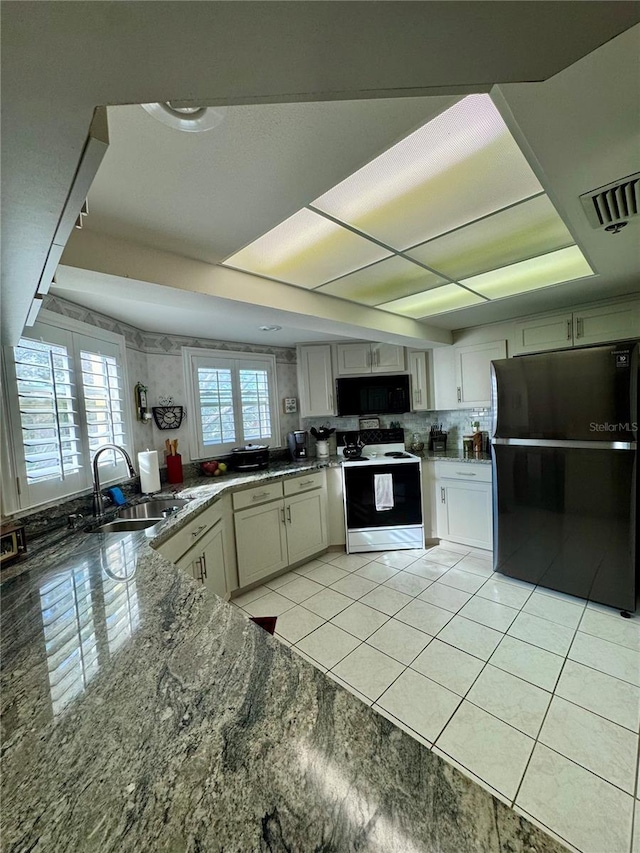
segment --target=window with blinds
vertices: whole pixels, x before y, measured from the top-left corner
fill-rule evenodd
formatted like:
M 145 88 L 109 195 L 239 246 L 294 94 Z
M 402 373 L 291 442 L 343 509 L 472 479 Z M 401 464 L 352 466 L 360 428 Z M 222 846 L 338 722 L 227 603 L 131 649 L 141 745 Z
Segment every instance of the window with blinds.
M 6 402 L 10 426 L 8 432 L 15 464 L 15 508 L 28 508 L 77 493 L 92 486 L 92 457 L 100 446 L 111 442 L 131 450 L 130 402 L 126 391 L 125 348 L 122 336 L 53 314 L 44 310 L 37 321 L 19 341 L 17 347 L 4 347 L 3 358 L 6 375 Z M 104 453 L 100 458 L 102 484 L 117 482 L 127 478 L 127 469 L 119 455 Z M 8 485 L 6 480 L 3 484 L 3 499 Z
M 275 357 L 271 355 L 210 351 L 194 348 L 183 348 L 188 406 L 198 414 L 190 420 L 191 441 L 197 458 L 204 459 L 229 452 L 234 447 L 248 443 L 275 442 L 278 447 L 279 426 L 277 406 L 276 369 Z
M 255 441 L 272 438 L 271 413 L 268 374 L 266 370 L 239 369 L 239 375 L 243 430 L 245 441 Z
M 236 441 L 232 379 L 232 371 L 228 369 L 223 369 L 211 367 L 199 367 L 197 371 L 197 377 L 200 406 L 200 414 L 202 441 L 204 445 L 217 445 Z
M 82 466 L 81 444 L 78 426 L 78 415 L 71 357 L 65 346 L 22 339 L 14 350 L 14 358 L 18 401 L 27 483 L 31 485 L 53 479 L 63 480 L 67 476 L 80 470 Z
M 123 391 L 119 368 L 115 357 L 82 350 L 80 354 L 84 404 L 89 450 L 91 459 L 98 448 L 107 443 L 126 444 L 126 439 L 123 406 Z M 105 452 L 99 459 L 99 466 L 116 464 L 117 458 L 115 452 Z

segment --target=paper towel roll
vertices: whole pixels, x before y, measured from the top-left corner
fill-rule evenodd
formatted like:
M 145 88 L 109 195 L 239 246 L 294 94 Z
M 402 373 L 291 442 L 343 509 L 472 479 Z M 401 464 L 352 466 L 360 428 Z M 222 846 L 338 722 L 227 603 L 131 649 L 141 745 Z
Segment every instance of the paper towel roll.
M 158 451 L 146 451 L 138 453 L 138 465 L 140 474 L 141 490 L 144 493 L 152 493 L 160 490 L 160 480 L 158 456 Z

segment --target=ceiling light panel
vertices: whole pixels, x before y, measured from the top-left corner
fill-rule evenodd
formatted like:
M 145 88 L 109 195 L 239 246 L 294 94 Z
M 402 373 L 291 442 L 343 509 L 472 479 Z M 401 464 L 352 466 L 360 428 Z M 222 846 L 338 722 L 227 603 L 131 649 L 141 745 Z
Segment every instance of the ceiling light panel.
M 388 251 L 321 216 L 306 209 L 302 209 L 274 228 L 226 260 L 224 264 L 249 272 L 303 287 L 312 288 L 391 255 Z
M 400 257 L 394 256 L 320 287 L 317 291 L 369 305 L 375 305 L 429 289 L 444 283 L 444 279 Z
M 419 293 L 378 306 L 382 309 L 416 319 L 420 319 L 457 309 L 485 302 L 482 297 L 463 288 L 456 284 L 448 284 L 425 292 Z
M 464 98 L 317 199 L 312 205 L 399 250 L 413 246 L 536 194 L 543 190 L 488 95 L 473 95 Z
M 573 238 L 546 195 L 542 195 L 504 210 L 409 250 L 407 254 L 457 280 L 498 268 L 536 255 L 540 255 L 574 244 Z
M 497 299 L 527 292 L 594 274 L 579 248 L 575 245 L 545 255 L 527 260 L 463 280 L 462 284 L 491 299 Z

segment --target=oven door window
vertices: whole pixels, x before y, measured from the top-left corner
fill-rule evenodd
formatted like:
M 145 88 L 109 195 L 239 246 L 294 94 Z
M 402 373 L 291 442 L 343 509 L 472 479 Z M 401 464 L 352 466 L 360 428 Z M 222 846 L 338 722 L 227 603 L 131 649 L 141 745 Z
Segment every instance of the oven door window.
M 365 465 L 344 467 L 347 521 L 347 529 L 353 529 L 383 527 L 403 525 L 418 525 L 422 523 L 421 488 L 420 468 L 418 464 L 388 464 L 376 466 Z M 380 511 L 376 510 L 374 486 L 376 474 L 391 474 L 393 479 L 393 509 Z

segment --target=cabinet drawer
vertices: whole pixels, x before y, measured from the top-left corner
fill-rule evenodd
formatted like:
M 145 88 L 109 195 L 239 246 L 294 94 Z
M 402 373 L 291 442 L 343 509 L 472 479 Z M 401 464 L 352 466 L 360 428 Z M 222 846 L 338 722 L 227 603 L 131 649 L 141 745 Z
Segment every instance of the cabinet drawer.
M 323 487 L 325 483 L 325 475 L 323 470 L 318 472 L 310 473 L 303 476 L 285 479 L 284 484 L 284 495 L 288 496 L 314 489 Z
M 168 559 L 175 562 L 181 557 L 205 535 L 222 517 L 224 513 L 224 506 L 221 502 L 205 510 L 193 518 L 185 527 L 178 531 L 169 539 L 159 547 L 160 553 Z
M 233 509 L 237 510 L 259 505 L 263 503 L 283 497 L 282 482 L 278 481 L 272 483 L 268 483 L 249 489 L 233 493 Z
M 436 479 L 442 479 L 469 480 L 477 482 L 492 482 L 491 464 L 485 464 L 466 462 L 462 462 L 458 464 L 451 462 L 434 462 L 434 471 Z

